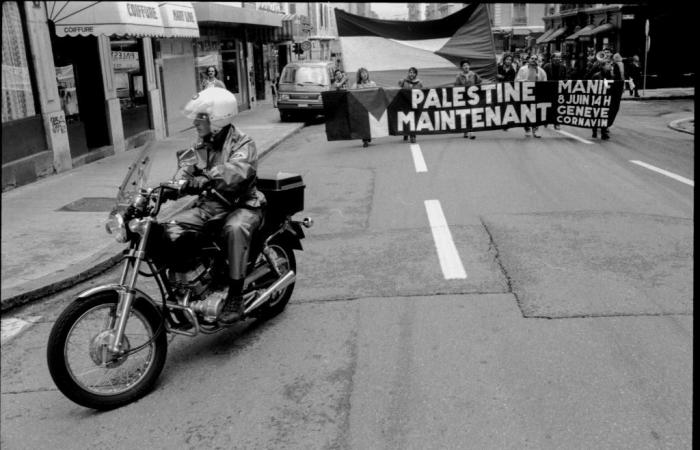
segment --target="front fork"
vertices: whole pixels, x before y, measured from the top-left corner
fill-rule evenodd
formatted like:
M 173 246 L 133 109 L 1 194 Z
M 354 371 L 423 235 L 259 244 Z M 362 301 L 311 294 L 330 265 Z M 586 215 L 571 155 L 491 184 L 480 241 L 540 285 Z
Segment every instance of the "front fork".
M 129 254 L 125 257 L 126 259 L 120 280 L 119 285 L 126 286 L 126 290 L 121 292 L 117 308 L 116 332 L 113 334 L 109 344 L 109 350 L 116 354 L 122 353 L 122 343 L 127 322 L 136 293 L 135 287 L 139 272 L 140 266 L 145 258 L 145 251 L 152 224 L 155 219 L 149 218 L 138 246 L 136 249 L 130 249 Z M 131 274 L 128 285 L 125 284 L 129 275 L 131 265 Z

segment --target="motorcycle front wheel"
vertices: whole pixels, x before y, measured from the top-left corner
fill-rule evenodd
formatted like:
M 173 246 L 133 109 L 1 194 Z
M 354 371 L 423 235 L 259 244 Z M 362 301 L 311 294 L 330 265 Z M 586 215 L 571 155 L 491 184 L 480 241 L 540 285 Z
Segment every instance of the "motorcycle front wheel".
M 59 316 L 50 333 L 47 349 L 47 358 L 49 370 L 55 384 L 64 395 L 79 405 L 100 410 L 113 409 L 132 402 L 148 393 L 152 388 L 165 363 L 167 351 L 167 339 L 165 331 L 160 329 L 162 322 L 159 312 L 146 300 L 141 298 L 135 299 L 128 319 L 123 342 L 125 354 L 117 355 L 109 351 L 109 341 L 116 329 L 118 293 L 111 291 L 99 293 L 71 304 Z

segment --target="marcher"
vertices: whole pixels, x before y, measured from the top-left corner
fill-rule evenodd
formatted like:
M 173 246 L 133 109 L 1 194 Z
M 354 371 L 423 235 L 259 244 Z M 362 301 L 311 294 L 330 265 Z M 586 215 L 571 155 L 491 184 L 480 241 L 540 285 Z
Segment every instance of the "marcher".
M 334 74 L 334 78 L 332 84 L 332 89 L 337 90 L 347 90 L 348 86 L 348 82 L 347 78 L 343 72 L 343 71 L 339 69 L 335 69 Z
M 462 59 L 460 63 L 461 72 L 456 76 L 455 86 L 463 86 L 468 87 L 476 85 L 480 85 L 482 81 L 481 77 L 477 73 L 470 70 L 470 61 L 467 59 Z M 467 130 L 464 134 L 464 138 L 475 139 L 474 134 Z
M 501 64 L 497 65 L 497 80 L 500 82 L 511 82 L 515 80 L 517 69 L 514 64 L 512 55 L 509 53 L 504 53 Z
M 630 95 L 634 95 L 634 97 L 640 97 L 638 92 L 639 87 L 642 83 L 642 69 L 640 64 L 640 60 L 638 55 L 633 55 L 631 64 L 628 67 L 627 72 L 631 81 L 629 84 L 629 89 Z
M 356 82 L 352 89 L 372 88 L 376 86 L 375 82 L 371 81 L 368 70 L 362 67 L 357 70 L 356 76 Z M 363 147 L 368 147 L 371 138 L 363 138 Z
M 547 81 L 547 74 L 537 63 L 537 55 L 533 54 L 528 59 L 528 63 L 519 70 L 516 76 L 516 81 Z M 534 125 L 532 128 L 532 136 L 539 139 L 541 136 L 537 134 L 539 127 Z M 525 125 L 525 136 L 529 138 L 530 127 Z
M 215 87 L 226 88 L 223 82 L 217 78 L 218 74 L 218 69 L 214 66 L 209 66 L 206 71 L 206 78 L 202 82 L 201 89 L 203 90 L 210 87 Z
M 406 77 L 398 82 L 399 87 L 403 89 L 422 89 L 423 87 L 422 82 L 417 78 L 418 70 L 414 67 L 410 67 L 408 70 L 407 77 Z M 410 134 L 410 143 L 416 143 L 416 133 Z M 406 141 L 409 137 L 409 136 L 404 135 L 402 140 Z
M 256 189 L 258 155 L 254 141 L 234 126 L 233 118 L 238 112 L 235 96 L 227 90 L 219 88 L 209 88 L 196 95 L 184 108 L 185 116 L 192 118 L 200 139 L 193 148 L 197 162 L 183 169 L 185 183 L 180 191 L 186 195 L 199 194 L 206 190 L 215 189 L 224 199 L 210 193 L 199 198 L 192 207 L 174 216 L 166 226 L 165 237 L 175 244 L 176 248 L 183 249 L 196 243 L 198 235 L 203 232 L 205 225 L 213 220 L 225 217 L 222 233 L 227 245 L 229 283 L 227 295 L 219 321 L 230 324 L 243 316 L 243 302 L 242 293 L 252 235 L 262 222 L 262 210 L 266 203 L 265 196 Z
M 594 73 L 591 77 L 591 79 L 596 80 L 601 80 L 605 79 L 610 80 L 614 80 L 615 76 L 613 72 L 613 62 L 609 59 L 604 59 L 599 65 L 599 70 Z M 609 131 L 609 127 L 601 127 L 601 140 L 607 140 L 610 138 Z M 598 127 L 594 127 L 592 130 L 592 137 L 597 138 Z
M 562 62 L 561 53 L 557 52 L 552 55 L 550 62 L 544 65 L 543 68 L 547 76 L 547 80 L 552 81 L 564 80 L 568 79 L 568 72 L 566 66 Z M 559 130 L 561 125 L 555 123 L 554 125 L 554 129 Z

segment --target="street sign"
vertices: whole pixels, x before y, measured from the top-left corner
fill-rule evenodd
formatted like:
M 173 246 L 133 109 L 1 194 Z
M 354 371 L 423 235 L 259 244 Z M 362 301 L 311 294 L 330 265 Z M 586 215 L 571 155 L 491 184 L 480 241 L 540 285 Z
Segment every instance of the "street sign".
M 648 52 L 650 48 L 651 37 L 649 36 L 647 36 L 646 41 L 646 52 Z
M 308 51 L 310 50 L 312 46 L 311 47 L 311 42 L 307 40 L 308 41 L 304 41 L 301 43 L 301 47 L 304 51 Z
M 647 36 L 649 35 L 649 31 L 650 25 L 648 18 L 645 23 L 645 35 Z

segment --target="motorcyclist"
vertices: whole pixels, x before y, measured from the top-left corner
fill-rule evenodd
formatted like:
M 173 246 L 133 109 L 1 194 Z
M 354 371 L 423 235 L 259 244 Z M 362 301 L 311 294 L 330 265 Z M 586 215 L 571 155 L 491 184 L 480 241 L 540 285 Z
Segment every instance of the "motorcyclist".
M 178 214 L 167 224 L 166 235 L 176 247 L 192 245 L 192 233 L 197 234 L 202 232 L 208 222 L 226 216 L 221 232 L 226 241 L 228 260 L 228 289 L 223 308 L 218 320 L 223 323 L 231 323 L 243 317 L 243 302 L 242 293 L 252 234 L 261 224 L 266 201 L 264 195 L 256 189 L 258 157 L 254 141 L 234 126 L 232 120 L 238 111 L 235 96 L 226 89 L 213 87 L 195 95 L 185 107 L 183 113 L 192 119 L 200 139 L 193 147 L 196 158 L 183 168 L 182 177 L 185 181 L 180 190 L 180 195 L 197 195 L 207 190 L 207 196 L 200 196 L 191 208 Z

